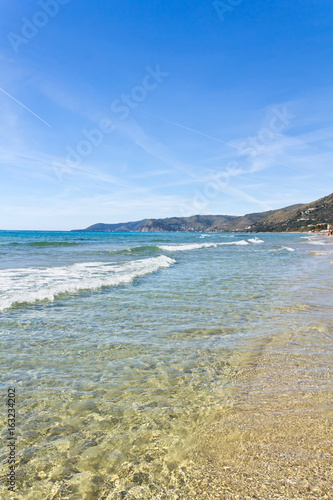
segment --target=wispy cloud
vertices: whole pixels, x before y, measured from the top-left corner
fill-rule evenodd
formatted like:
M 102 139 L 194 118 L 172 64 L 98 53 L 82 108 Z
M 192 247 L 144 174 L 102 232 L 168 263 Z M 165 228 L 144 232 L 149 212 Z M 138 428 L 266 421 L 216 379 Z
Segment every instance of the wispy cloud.
M 130 119 L 125 122 L 117 122 L 117 130 L 122 134 L 131 140 L 144 151 L 161 162 L 162 164 L 190 177 L 195 177 L 196 175 L 194 171 L 193 165 L 188 164 L 178 160 L 169 148 L 160 141 L 156 140 L 145 132 L 141 126 L 133 119 Z

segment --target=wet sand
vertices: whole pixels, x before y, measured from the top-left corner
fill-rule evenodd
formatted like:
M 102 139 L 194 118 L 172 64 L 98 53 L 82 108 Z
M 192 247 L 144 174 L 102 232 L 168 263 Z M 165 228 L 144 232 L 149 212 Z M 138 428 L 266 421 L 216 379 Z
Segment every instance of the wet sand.
M 321 322 L 292 333 L 287 337 L 272 338 L 266 346 L 254 346 L 250 355 L 245 355 L 239 375 L 239 394 L 221 418 L 210 430 L 202 442 L 201 459 L 203 464 L 197 470 L 197 482 L 187 498 L 241 500 L 254 498 L 263 500 L 276 499 L 333 499 L 333 406 L 332 381 L 332 339 L 333 323 Z

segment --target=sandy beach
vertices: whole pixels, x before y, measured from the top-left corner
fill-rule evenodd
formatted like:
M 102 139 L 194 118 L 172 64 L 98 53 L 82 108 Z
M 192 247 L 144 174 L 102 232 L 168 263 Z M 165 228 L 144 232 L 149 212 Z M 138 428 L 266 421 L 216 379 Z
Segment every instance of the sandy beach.
M 307 330 L 295 332 L 287 338 L 272 340 L 259 352 L 255 349 L 244 363 L 244 367 L 239 374 L 239 399 L 211 430 L 211 438 L 203 447 L 205 455 L 210 455 L 211 459 L 204 464 L 200 474 L 206 479 L 198 480 L 199 497 L 209 499 L 218 498 L 231 500 L 256 498 L 261 500 L 276 499 L 329 499 L 333 497 L 333 458 L 332 453 L 333 431 L 332 354 L 331 336 L 333 320 L 310 325 Z M 315 336 L 315 342 L 309 340 Z

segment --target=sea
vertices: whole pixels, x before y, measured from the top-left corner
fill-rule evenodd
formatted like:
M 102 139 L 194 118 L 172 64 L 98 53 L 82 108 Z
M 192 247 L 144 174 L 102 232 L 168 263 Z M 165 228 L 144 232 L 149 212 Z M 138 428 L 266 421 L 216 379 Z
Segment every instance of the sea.
M 161 499 L 332 498 L 332 400 L 333 320 L 332 305 L 333 237 L 304 233 L 148 233 L 0 231 L 0 254 L 1 416 L 1 498 L 30 499 Z M 15 409 L 15 431 L 10 435 L 7 414 L 8 408 Z M 15 446 L 15 467 L 10 468 L 10 439 Z M 15 390 L 15 403 L 8 404 L 8 389 Z

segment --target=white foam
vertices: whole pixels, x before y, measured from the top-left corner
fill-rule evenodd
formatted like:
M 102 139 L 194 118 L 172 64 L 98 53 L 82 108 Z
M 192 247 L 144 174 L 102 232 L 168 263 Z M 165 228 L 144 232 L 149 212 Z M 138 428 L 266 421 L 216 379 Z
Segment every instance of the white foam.
M 242 246 L 249 245 L 248 241 L 244 240 L 237 240 L 239 241 L 229 242 L 218 243 L 218 245 L 233 245 Z
M 211 235 L 202 235 L 198 238 L 202 238 L 211 237 Z
M 248 241 L 244 240 L 238 240 L 240 241 L 235 241 L 216 243 L 210 243 L 192 244 L 170 245 L 162 245 L 158 247 L 164 251 L 172 252 L 177 251 L 186 251 L 207 248 L 215 247 L 225 245 L 235 245 L 240 246 L 245 245 L 249 245 Z
M 213 247 L 217 247 L 217 244 L 213 243 L 204 243 L 200 244 L 192 244 L 172 245 L 162 245 L 158 247 L 164 251 L 168 251 L 172 252 L 177 251 L 182 251 L 193 250 L 197 249 Z
M 292 248 L 291 247 L 283 246 L 282 246 L 281 249 L 284 249 L 290 252 L 294 252 L 296 250 Z
M 161 268 L 166 268 L 176 261 L 166 256 L 162 256 L 128 262 L 118 265 L 102 262 L 80 263 L 64 267 L 40 268 L 29 268 L 0 270 L 0 312 L 16 303 L 32 303 L 42 300 L 54 300 L 60 293 L 73 293 L 84 290 L 92 290 L 107 286 L 114 286 L 129 283 L 138 277 L 155 272 Z
M 255 238 L 251 238 L 247 240 L 249 242 L 253 244 L 259 244 L 264 243 L 264 241 L 256 237 Z
M 326 245 L 327 243 L 328 242 L 319 238 L 323 238 L 320 236 L 310 236 L 308 237 L 300 237 L 307 240 L 305 243 L 315 245 Z

